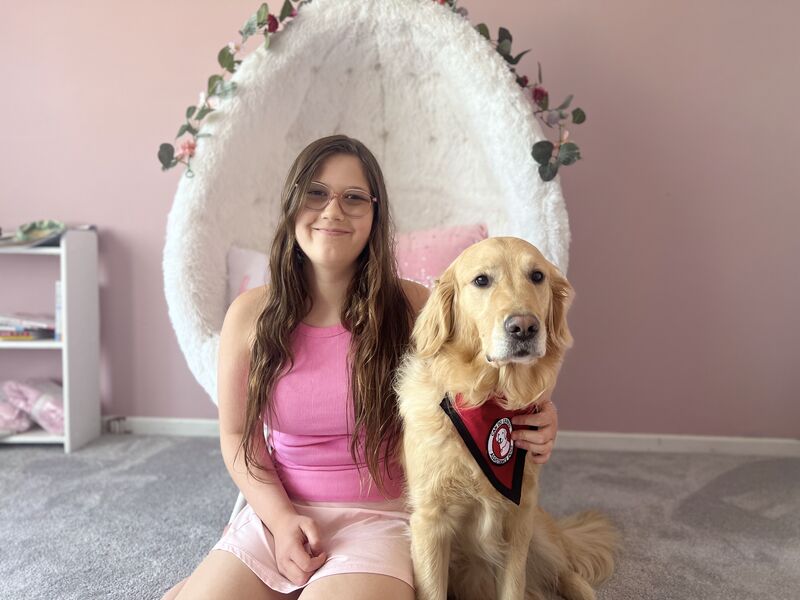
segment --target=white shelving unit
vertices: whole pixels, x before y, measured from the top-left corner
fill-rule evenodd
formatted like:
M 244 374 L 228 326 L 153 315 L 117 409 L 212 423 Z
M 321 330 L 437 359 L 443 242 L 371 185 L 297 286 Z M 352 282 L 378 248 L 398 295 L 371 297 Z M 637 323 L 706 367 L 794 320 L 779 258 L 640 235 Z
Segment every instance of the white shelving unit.
M 64 416 L 64 435 L 52 435 L 38 428 L 16 435 L 0 438 L 0 443 L 62 444 L 66 453 L 78 449 L 100 435 L 101 427 L 99 379 L 99 301 L 97 235 L 94 230 L 68 229 L 61 237 L 59 247 L 0 248 L 0 262 L 13 259 L 13 254 L 60 256 L 60 274 L 62 294 L 62 339 L 58 341 L 49 340 L 27 341 L 0 341 L 1 352 L 43 350 L 61 352 Z

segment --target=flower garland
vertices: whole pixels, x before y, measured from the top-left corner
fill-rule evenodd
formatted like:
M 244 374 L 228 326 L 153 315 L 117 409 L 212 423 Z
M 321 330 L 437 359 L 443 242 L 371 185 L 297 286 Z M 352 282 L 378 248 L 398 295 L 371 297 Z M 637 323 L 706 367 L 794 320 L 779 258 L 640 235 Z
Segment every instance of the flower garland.
M 511 51 L 513 37 L 507 28 L 499 26 L 497 39 L 492 41 L 487 24 L 481 23 L 474 27 L 479 34 L 492 44 L 509 66 L 510 71 L 515 75 L 517 83 L 523 88 L 530 91 L 534 103 L 538 108 L 533 112 L 550 130 L 558 124 L 558 142 L 554 144 L 546 140 L 535 143 L 532 148 L 532 156 L 539 165 L 538 171 L 543 181 L 550 181 L 557 175 L 559 167 L 573 164 L 581 158 L 578 145 L 567 141 L 570 133 L 566 128 L 566 123 L 569 117 L 574 125 L 583 123 L 586 119 L 586 113 L 580 108 L 575 108 L 569 114 L 567 111 L 573 99 L 571 93 L 557 108 L 549 109 L 549 92 L 543 87 L 541 63 L 537 63 L 538 67 L 538 76 L 536 84 L 531 85 L 527 76 L 518 74 L 515 68 L 521 58 L 531 50 L 526 50 L 514 56 Z M 457 0 L 432 0 L 441 5 L 446 6 L 466 19 L 469 13 L 466 8 L 457 6 Z
M 162 143 L 157 154 L 163 171 L 180 164 L 185 164 L 187 177 L 192 177 L 191 160 L 195 153 L 198 138 L 211 135 L 199 132 L 202 120 L 219 106 L 221 99 L 231 96 L 236 90 L 236 83 L 225 79 L 228 74 L 234 73 L 242 61 L 236 58 L 249 38 L 258 34 L 264 35 L 264 48 L 269 48 L 271 37 L 282 32 L 297 15 L 301 7 L 313 0 L 285 0 L 278 16 L 269 12 L 268 3 L 262 3 L 256 13 L 249 18 L 240 31 L 241 43 L 230 42 L 219 51 L 217 59 L 223 71 L 209 77 L 206 90 L 201 92 L 196 106 L 186 108 L 185 119 L 176 136 L 177 149 L 172 144 Z M 586 121 L 586 113 L 580 107 L 567 112 L 574 96 L 570 94 L 557 108 L 549 109 L 549 92 L 543 87 L 541 64 L 538 64 L 538 74 L 537 83 L 531 84 L 527 76 L 518 74 L 515 67 L 529 49 L 514 56 L 511 51 L 513 37 L 507 28 L 499 27 L 497 39 L 492 41 L 487 24 L 481 23 L 475 26 L 476 31 L 488 41 L 508 64 L 518 83 L 523 89 L 529 90 L 536 109 L 534 113 L 550 130 L 558 124 L 558 140 L 555 144 L 547 140 L 539 141 L 533 145 L 531 153 L 533 158 L 539 165 L 538 171 L 543 181 L 551 181 L 557 174 L 559 167 L 573 164 L 582 157 L 576 143 L 567 141 L 570 133 L 566 128 L 567 121 L 571 118 L 571 123 L 576 125 Z M 432 0 L 438 4 L 448 7 L 463 18 L 468 18 L 467 8 L 457 6 L 457 0 Z
M 187 177 L 193 177 L 190 160 L 195 154 L 198 138 L 211 136 L 199 131 L 202 120 L 217 109 L 221 100 L 234 94 L 237 86 L 235 82 L 225 80 L 226 76 L 235 72 L 242 61 L 236 57 L 249 38 L 258 34 L 264 35 L 264 47 L 269 49 L 271 37 L 280 32 L 296 17 L 301 6 L 312 0 L 285 0 L 278 17 L 269 12 L 268 3 L 262 3 L 256 13 L 249 18 L 239 32 L 241 39 L 240 43 L 230 42 L 219 51 L 217 59 L 222 71 L 209 77 L 206 90 L 200 93 L 197 105 L 187 107 L 185 114 L 185 123 L 181 125 L 176 136 L 176 140 L 185 136 L 176 146 L 168 143 L 161 144 L 157 155 L 164 171 L 180 164 L 185 164 Z

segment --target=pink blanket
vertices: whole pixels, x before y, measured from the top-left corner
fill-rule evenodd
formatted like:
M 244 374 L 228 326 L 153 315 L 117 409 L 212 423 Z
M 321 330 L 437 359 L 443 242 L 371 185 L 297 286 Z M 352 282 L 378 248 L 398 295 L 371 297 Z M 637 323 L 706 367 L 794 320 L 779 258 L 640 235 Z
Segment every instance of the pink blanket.
M 27 415 L 47 432 L 62 435 L 64 430 L 63 394 L 62 387 L 50 380 L 44 379 L 30 379 L 23 382 L 8 380 L 3 383 L 2 390 L 5 395 L 8 404 Z
M 22 432 L 27 430 L 31 427 L 33 423 L 28 415 L 23 411 L 8 402 L 4 392 L 0 389 L 0 432 L 4 435 L 9 435 Z

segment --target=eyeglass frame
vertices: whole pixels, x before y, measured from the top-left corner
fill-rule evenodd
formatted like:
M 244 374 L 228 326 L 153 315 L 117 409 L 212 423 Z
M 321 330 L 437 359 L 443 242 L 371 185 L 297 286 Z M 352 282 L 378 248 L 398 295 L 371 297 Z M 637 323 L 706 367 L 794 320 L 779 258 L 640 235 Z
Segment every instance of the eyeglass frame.
M 324 206 L 318 209 L 311 208 L 305 205 L 305 201 L 303 207 L 314 212 L 324 212 L 337 196 L 340 201 L 343 194 L 349 191 L 354 191 L 365 192 L 365 190 L 358 188 L 348 188 L 340 192 L 336 192 L 324 183 L 316 181 L 310 183 L 324 187 L 328 192 L 330 196 L 329 200 Z M 373 204 L 379 203 L 377 197 L 370 195 L 368 196 Z M 351 218 L 359 218 L 367 215 L 366 214 L 355 217 L 348 215 Z M 340 203 L 339 207 L 343 214 L 346 214 Z M 299 188 L 299 184 L 297 181 L 294 185 L 295 188 Z

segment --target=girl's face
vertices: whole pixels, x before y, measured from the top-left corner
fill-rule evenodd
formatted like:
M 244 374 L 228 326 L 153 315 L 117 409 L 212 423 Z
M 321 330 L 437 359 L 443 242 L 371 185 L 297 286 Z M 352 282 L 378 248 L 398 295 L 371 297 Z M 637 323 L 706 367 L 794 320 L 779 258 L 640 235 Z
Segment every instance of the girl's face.
M 322 211 L 315 211 L 303 206 L 297 214 L 295 221 L 295 235 L 301 249 L 313 265 L 338 268 L 347 267 L 353 264 L 368 242 L 374 216 L 374 209 L 371 205 L 364 216 L 352 217 L 343 213 L 341 193 L 347 190 L 359 189 L 365 192 L 368 196 L 372 195 L 359 158 L 348 154 L 337 154 L 327 157 L 320 166 L 312 181 L 323 184 L 336 196 Z

